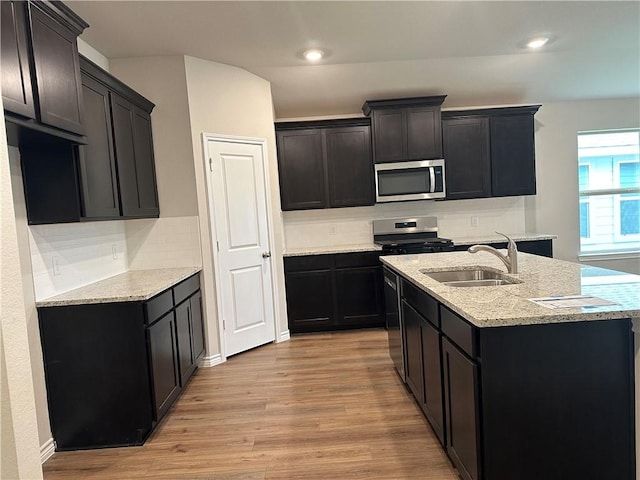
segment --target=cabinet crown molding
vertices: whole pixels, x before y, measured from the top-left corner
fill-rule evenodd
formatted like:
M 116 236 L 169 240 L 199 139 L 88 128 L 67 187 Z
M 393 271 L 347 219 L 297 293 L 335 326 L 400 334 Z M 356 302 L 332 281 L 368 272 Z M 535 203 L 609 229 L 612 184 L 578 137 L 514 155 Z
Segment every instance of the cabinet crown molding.
M 52 17 L 58 22 L 76 34 L 79 35 L 86 29 L 90 25 L 85 21 L 62 2 L 57 0 L 30 0 L 28 3 L 33 6 L 38 8 L 45 13 Z
M 420 106 L 441 106 L 447 95 L 439 95 L 437 96 L 413 97 L 393 99 L 369 100 L 365 101 L 362 107 L 362 110 L 365 115 L 369 116 L 372 110 L 378 109 L 389 108 L 417 107 Z

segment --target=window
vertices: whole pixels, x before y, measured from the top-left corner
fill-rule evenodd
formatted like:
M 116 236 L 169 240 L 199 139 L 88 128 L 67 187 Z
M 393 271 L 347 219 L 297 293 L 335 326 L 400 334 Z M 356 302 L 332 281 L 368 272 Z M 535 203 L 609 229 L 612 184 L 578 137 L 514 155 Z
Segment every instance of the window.
M 635 251 L 640 251 L 640 129 L 634 130 L 603 132 L 586 132 L 578 134 L 578 173 L 579 195 L 580 236 L 581 254 L 611 253 Z

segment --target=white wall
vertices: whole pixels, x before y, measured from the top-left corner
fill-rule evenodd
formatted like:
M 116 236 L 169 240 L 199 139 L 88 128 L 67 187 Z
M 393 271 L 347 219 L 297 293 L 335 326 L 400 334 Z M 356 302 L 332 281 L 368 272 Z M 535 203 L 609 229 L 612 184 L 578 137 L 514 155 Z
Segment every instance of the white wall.
M 580 247 L 579 238 L 579 217 L 577 151 L 577 133 L 581 131 L 614 129 L 640 127 L 640 99 L 636 98 L 545 103 L 536 115 L 536 162 L 538 194 L 525 200 L 527 226 L 529 230 L 557 234 L 558 238 L 554 242 L 554 256 L 564 260 L 577 262 Z M 613 261 L 608 259 L 585 261 L 596 266 L 621 270 L 640 275 L 640 258 L 636 255 L 627 258 Z
M 275 243 L 272 247 L 272 267 L 277 279 L 275 305 L 280 338 L 287 331 L 286 308 L 282 254 L 284 242 L 279 200 L 279 191 L 272 98 L 269 82 L 238 68 L 185 56 L 193 155 L 198 199 L 203 258 L 203 274 L 205 289 L 207 318 L 212 325 L 216 321 L 211 234 L 207 204 L 205 169 L 202 145 L 202 133 L 230 135 L 263 138 L 267 140 L 267 157 L 272 209 L 270 215 Z M 219 345 L 217 333 L 209 329 L 208 344 L 213 354 L 214 345 Z
M 372 243 L 372 220 L 376 219 L 420 215 L 437 216 L 440 236 L 446 238 L 465 237 L 492 234 L 496 231 L 507 233 L 525 233 L 524 197 L 507 197 L 470 200 L 442 201 L 427 201 L 381 204 L 368 207 L 283 212 L 285 230 L 286 248 L 297 248 L 323 246 L 366 244 Z M 470 224 L 472 215 L 479 218 L 478 226 L 474 227 Z
M 15 478 L 36 479 L 42 478 L 42 471 L 40 463 L 39 442 L 29 341 L 20 258 L 20 250 L 13 199 L 9 157 L 4 127 L 0 133 L 0 250 L 2 254 L 0 260 L 0 449 L 0 478 L 11 479 Z M 4 115 L 0 112 L 0 124 L 4 124 Z M 2 102 L 0 98 L 0 111 L 3 112 Z
M 105 70 L 110 71 L 108 58 L 106 57 L 90 45 L 80 38 L 78 38 L 78 49 L 79 53 L 87 58 Z

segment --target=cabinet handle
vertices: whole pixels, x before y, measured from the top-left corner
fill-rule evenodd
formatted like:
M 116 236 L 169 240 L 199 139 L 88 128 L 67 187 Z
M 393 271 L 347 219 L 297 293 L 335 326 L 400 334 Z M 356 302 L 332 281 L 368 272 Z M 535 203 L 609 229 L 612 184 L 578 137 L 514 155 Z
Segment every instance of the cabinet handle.
M 266 258 L 264 259 L 271 257 L 271 252 L 263 252 L 262 254 L 262 258 Z

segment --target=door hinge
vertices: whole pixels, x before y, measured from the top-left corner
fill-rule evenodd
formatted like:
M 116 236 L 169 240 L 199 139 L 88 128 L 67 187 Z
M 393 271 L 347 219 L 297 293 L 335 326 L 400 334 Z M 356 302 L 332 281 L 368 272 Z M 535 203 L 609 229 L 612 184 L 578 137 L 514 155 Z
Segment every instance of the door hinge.
M 219 241 L 216 241 L 217 252 L 218 251 L 219 253 Z
M 223 330 L 226 330 L 226 323 L 224 319 L 222 320 L 223 326 Z
M 209 161 L 210 170 L 212 173 L 212 158 L 210 158 Z

